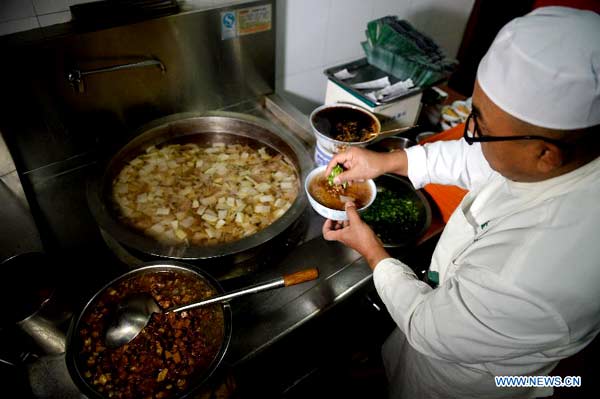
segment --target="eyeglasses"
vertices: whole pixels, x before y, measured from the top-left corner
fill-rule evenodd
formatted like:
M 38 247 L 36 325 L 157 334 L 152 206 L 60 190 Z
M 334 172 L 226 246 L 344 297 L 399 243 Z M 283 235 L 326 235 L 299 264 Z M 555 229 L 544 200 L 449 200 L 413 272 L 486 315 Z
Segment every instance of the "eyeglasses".
M 483 136 L 477 122 L 476 116 L 474 113 L 470 113 L 465 123 L 464 133 L 463 135 L 466 142 L 470 145 L 476 142 L 492 142 L 501 141 L 524 140 L 540 140 L 548 142 L 561 147 L 573 145 L 570 143 L 541 136 L 532 135 L 512 136 Z M 472 122 L 473 126 L 473 134 L 468 130 Z

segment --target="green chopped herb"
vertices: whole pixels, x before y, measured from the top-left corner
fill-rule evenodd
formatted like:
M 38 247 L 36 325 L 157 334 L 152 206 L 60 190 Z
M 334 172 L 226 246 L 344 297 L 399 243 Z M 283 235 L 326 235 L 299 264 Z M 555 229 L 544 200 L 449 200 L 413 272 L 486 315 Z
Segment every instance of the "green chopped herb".
M 332 170 L 329 176 L 328 177 L 328 181 L 330 186 L 334 186 L 335 185 L 334 180 L 334 178 L 341 174 L 344 170 L 342 166 L 343 165 L 337 164 Z M 344 182 L 341 186 L 345 189 L 347 186 L 347 182 Z
M 409 232 L 415 230 L 419 222 L 422 211 L 420 204 L 408 196 L 397 193 L 385 187 L 380 187 L 375 200 L 371 206 L 360 215 L 364 221 L 371 226 L 377 235 L 385 242 L 391 241 L 397 236 L 403 232 Z

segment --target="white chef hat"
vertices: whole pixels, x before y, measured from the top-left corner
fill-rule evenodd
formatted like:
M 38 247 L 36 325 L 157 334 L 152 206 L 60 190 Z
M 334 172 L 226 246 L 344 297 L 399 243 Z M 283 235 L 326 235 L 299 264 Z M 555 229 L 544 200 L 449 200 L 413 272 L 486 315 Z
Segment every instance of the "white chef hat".
M 563 7 L 544 7 L 511 21 L 501 29 L 478 68 L 477 77 L 480 87 L 493 102 L 506 112 L 519 119 L 537 126 L 562 130 L 580 129 L 600 124 L 600 15 L 590 11 L 584 11 Z

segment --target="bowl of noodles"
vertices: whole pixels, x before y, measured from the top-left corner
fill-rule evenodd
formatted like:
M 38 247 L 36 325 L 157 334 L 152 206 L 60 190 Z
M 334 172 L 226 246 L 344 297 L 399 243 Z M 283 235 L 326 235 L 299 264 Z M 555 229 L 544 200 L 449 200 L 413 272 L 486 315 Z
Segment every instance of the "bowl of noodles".
M 337 221 L 349 220 L 345 208 L 346 202 L 353 202 L 359 213 L 364 211 L 372 204 L 376 197 L 377 191 L 374 181 L 370 179 L 362 182 L 350 182 L 346 184 L 334 184 L 330 178 L 326 174 L 326 166 L 320 166 L 310 172 L 306 178 L 305 185 L 305 190 L 312 208 L 319 214 L 325 218 Z

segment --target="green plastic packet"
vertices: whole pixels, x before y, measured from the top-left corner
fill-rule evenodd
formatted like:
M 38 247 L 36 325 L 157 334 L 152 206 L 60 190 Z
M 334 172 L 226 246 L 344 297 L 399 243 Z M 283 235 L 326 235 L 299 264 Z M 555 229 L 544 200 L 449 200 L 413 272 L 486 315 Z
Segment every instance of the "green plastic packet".
M 411 79 L 416 87 L 428 87 L 448 77 L 456 67 L 457 62 L 446 57 L 441 48 L 430 38 L 417 30 L 405 20 L 401 20 L 397 17 L 389 16 L 368 22 L 365 33 L 367 40 L 361 43 L 369 64 L 373 65 L 401 80 Z

